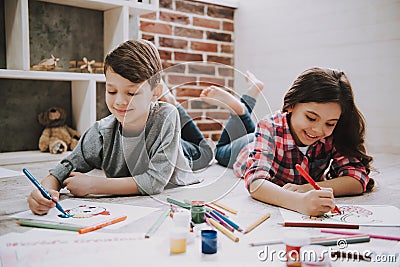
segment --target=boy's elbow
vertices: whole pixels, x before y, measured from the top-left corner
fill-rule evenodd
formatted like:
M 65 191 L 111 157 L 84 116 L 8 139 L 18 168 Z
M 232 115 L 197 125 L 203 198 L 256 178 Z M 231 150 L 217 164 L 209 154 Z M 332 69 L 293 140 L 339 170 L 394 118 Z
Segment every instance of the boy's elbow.
M 163 193 L 164 188 L 158 188 L 154 190 L 153 191 L 151 194 L 152 195 L 157 195 L 161 193 L 162 191 Z
M 156 188 L 152 187 L 154 188 L 150 188 L 143 190 L 145 194 L 150 195 L 156 195 L 160 194 L 163 190 L 165 188 Z
M 163 191 L 164 187 L 160 187 L 152 185 L 146 184 L 147 185 L 139 184 L 138 182 L 138 190 L 137 190 L 140 195 L 155 195 L 159 194 Z

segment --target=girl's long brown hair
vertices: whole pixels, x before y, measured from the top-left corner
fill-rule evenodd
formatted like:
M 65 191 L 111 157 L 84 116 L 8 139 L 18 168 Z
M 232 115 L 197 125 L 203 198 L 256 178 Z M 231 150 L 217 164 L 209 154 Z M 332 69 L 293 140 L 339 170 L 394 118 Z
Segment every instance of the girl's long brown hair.
M 335 70 L 318 68 L 312 68 L 303 72 L 294 82 L 289 90 L 284 97 L 283 111 L 288 111 L 288 109 L 298 103 L 305 103 L 309 102 L 326 103 L 331 102 L 338 103 L 341 107 L 342 112 L 339 120 L 333 132 L 334 145 L 338 152 L 345 156 L 355 157 L 361 161 L 366 168 L 368 174 L 370 171 L 373 158 L 366 153 L 365 143 L 365 120 L 362 114 L 355 105 L 353 93 L 351 85 L 347 77 L 343 72 Z

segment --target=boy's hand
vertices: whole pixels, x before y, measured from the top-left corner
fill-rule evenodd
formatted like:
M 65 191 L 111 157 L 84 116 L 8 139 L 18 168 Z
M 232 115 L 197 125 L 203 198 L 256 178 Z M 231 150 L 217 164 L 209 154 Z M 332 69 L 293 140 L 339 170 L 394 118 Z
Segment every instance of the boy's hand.
M 64 180 L 63 185 L 75 196 L 85 196 L 89 194 L 93 194 L 97 193 L 95 191 L 96 185 L 99 181 L 102 178 L 90 176 L 87 175 L 79 172 L 71 172 L 70 177 Z
M 59 202 L 59 192 L 55 190 L 49 189 L 51 190 L 47 190 L 50 194 L 52 197 L 54 201 L 50 200 L 44 197 L 38 189 L 34 189 L 30 194 L 27 199 L 28 205 L 31 211 L 35 214 L 39 215 L 43 215 L 47 214 L 50 209 L 55 207 L 56 205 L 57 204 L 53 201 Z
M 302 194 L 302 200 L 297 209 L 297 211 L 303 214 L 314 216 L 319 216 L 325 214 L 331 210 L 335 207 L 333 191 L 331 188 L 322 188 L 322 190 L 311 190 Z

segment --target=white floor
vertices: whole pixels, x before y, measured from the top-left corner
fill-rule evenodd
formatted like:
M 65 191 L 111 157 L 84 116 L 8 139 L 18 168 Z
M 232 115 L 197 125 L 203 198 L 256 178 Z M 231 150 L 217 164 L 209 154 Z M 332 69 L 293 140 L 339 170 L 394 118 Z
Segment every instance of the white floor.
M 280 239 L 289 231 L 300 231 L 313 236 L 321 235 L 319 229 L 309 228 L 303 228 L 281 227 L 282 217 L 278 207 L 259 202 L 251 198 L 244 186 L 244 181 L 235 177 L 232 171 L 215 164 L 202 172 L 195 173 L 204 180 L 201 184 L 164 190 L 161 194 L 152 196 L 128 196 L 124 197 L 106 196 L 88 196 L 82 199 L 73 197 L 69 194 L 62 194 L 61 199 L 73 199 L 81 201 L 89 201 L 161 208 L 165 208 L 167 197 L 182 201 L 187 200 L 216 200 L 234 208 L 240 212 L 236 215 L 230 215 L 231 219 L 245 228 L 267 212 L 271 214 L 269 219 L 249 234 L 235 233 L 240 239 L 236 244 L 219 233 L 218 241 L 221 244 L 216 258 L 210 259 L 203 257 L 200 252 L 200 238 L 196 236 L 195 242 L 187 246 L 187 254 L 175 257 L 168 255 L 169 244 L 167 238 L 173 221 L 167 219 L 167 223 L 162 225 L 155 238 L 150 240 L 156 242 L 137 243 L 138 247 L 135 253 L 135 262 L 144 262 L 153 266 L 163 264 L 167 266 L 192 266 L 198 265 L 204 261 L 211 261 L 216 266 L 239 266 L 261 264 L 271 266 L 285 266 L 284 262 L 260 262 L 257 257 L 260 247 L 251 248 L 248 243 Z M 400 206 L 398 195 L 400 188 L 398 176 L 400 172 L 400 155 L 390 155 L 376 154 L 375 159 L 375 167 L 379 172 L 372 173 L 377 185 L 373 192 L 358 196 L 338 198 L 336 203 L 341 204 L 380 205 L 378 204 Z M 11 233 L 23 233 L 24 240 L 32 235 L 28 233 L 29 227 L 22 227 L 17 224 L 16 219 L 9 216 L 15 213 L 28 210 L 26 198 L 34 186 L 22 175 L 6 177 L 0 178 L 0 236 Z M 25 166 L 39 179 L 47 175 L 48 169 L 54 166 L 60 159 L 60 155 L 53 155 L 37 152 L 21 152 L 17 153 L 4 153 L 0 155 L 0 167 L 11 171 L 20 172 Z M 357 244 L 351 244 L 349 249 L 358 249 L 358 251 L 383 249 L 388 253 L 398 252 L 399 242 L 384 240 L 374 239 L 367 243 Z M 101 233 L 145 233 L 159 216 L 159 212 L 150 215 L 127 226 L 117 232 L 105 229 Z M 359 231 L 388 235 L 400 236 L 400 227 L 365 227 Z M 365 266 L 366 262 L 354 262 L 343 265 L 338 262 L 335 266 Z M 399 266 L 398 262 L 384 265 L 368 263 L 368 266 Z M 157 257 L 147 257 L 149 251 L 156 252 Z M 280 245 L 276 245 L 275 249 L 285 249 Z M 75 254 L 65 256 L 73 258 Z M 132 260 L 124 259 L 130 264 Z M 148 249 L 144 244 L 150 244 Z M 96 171 L 99 175 L 103 173 Z M 110 252 L 109 246 L 106 250 Z

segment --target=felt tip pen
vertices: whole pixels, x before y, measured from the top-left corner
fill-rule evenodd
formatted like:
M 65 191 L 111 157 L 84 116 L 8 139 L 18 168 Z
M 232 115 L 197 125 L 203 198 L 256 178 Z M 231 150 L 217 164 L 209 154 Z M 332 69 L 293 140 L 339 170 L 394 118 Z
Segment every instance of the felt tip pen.
M 26 168 L 23 168 L 23 172 L 28 178 L 38 189 L 41 193 L 46 199 L 51 200 L 56 203 L 56 208 L 66 216 L 70 216 L 70 214 L 65 211 L 58 202 L 57 202 L 52 198 L 50 194 L 37 180 Z
M 321 232 L 324 233 L 338 234 L 349 235 L 356 235 L 361 234 L 363 233 L 351 231 L 336 230 L 326 229 L 321 229 Z M 400 236 L 394 236 L 382 235 L 366 233 L 371 237 L 369 238 L 384 239 L 389 240 L 400 241 Z
M 315 239 L 311 240 L 310 244 L 313 245 L 317 245 L 330 246 L 339 245 L 341 241 L 346 243 L 344 244 L 349 244 L 366 242 L 370 242 L 370 235 L 360 234 L 360 235 L 346 236 L 337 237 L 329 238 L 325 238 Z
M 73 231 L 77 232 L 83 227 L 81 226 L 74 225 L 59 223 L 54 223 L 42 221 L 26 220 L 19 220 L 17 223 L 21 226 L 25 226 L 32 227 L 50 229 L 60 230 Z
M 321 189 L 317 183 L 315 183 L 315 182 L 307 172 L 298 164 L 295 165 L 295 166 L 297 170 L 298 170 L 301 175 L 302 176 L 312 185 L 314 189 L 318 190 L 322 190 Z M 334 210 L 333 208 L 332 212 L 335 213 L 341 214 L 341 212 L 339 208 L 335 205 Z
M 123 221 L 128 217 L 126 216 L 120 216 L 122 217 L 115 218 L 105 222 L 95 225 L 84 228 L 82 228 L 78 230 L 79 234 L 83 234 L 100 229 L 107 226 Z
M 189 209 L 190 211 L 191 205 L 186 203 L 185 203 L 169 198 L 165 199 L 168 201 L 166 202 L 173 204 L 182 208 Z

